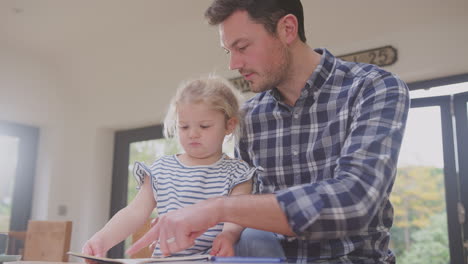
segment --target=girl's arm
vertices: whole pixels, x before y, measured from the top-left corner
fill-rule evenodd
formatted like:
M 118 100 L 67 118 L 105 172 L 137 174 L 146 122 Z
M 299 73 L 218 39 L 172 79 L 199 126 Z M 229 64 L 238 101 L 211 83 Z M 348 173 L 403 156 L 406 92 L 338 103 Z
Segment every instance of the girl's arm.
M 245 228 L 241 226 L 233 223 L 226 222 L 224 225 L 223 230 L 217 237 L 213 243 L 211 254 L 219 256 L 234 256 L 234 244 L 238 241 L 241 234 L 244 229 Z M 235 186 L 231 191 L 230 196 L 235 195 L 252 194 L 252 180 L 247 181 L 242 183 Z
M 105 256 L 106 252 L 115 245 L 123 240 L 138 230 L 148 219 L 156 205 L 156 202 L 153 194 L 150 177 L 146 176 L 144 182 L 136 196 L 127 206 L 115 214 L 103 228 L 91 237 L 86 243 L 83 248 L 83 253 L 95 256 Z

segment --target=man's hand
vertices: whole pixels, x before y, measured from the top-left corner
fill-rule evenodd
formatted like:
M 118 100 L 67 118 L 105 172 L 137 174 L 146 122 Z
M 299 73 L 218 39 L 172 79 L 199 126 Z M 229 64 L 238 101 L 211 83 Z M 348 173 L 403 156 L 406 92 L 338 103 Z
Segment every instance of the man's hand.
M 195 239 L 205 232 L 209 228 L 217 224 L 219 217 L 219 212 L 216 207 L 218 198 L 213 199 L 209 199 L 201 202 L 166 214 L 158 218 L 157 223 L 142 237 L 129 248 L 125 253 L 131 255 L 150 244 L 159 241 L 160 248 L 163 255 L 168 256 L 172 254 L 188 248 L 194 245 Z

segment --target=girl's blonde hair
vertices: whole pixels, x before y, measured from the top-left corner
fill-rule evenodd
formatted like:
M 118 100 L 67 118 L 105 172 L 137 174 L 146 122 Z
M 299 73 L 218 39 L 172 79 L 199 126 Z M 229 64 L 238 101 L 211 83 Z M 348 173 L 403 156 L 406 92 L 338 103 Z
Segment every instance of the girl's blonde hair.
M 179 105 L 189 103 L 204 103 L 216 110 L 220 111 L 225 114 L 226 121 L 233 117 L 238 120 L 238 124 L 232 134 L 237 138 L 240 132 L 240 112 L 239 108 L 240 102 L 240 95 L 230 82 L 223 78 L 215 75 L 211 75 L 207 77 L 184 82 L 180 85 L 175 95 L 172 99 L 164 122 L 164 136 L 167 138 L 172 138 L 177 136 L 177 113 Z

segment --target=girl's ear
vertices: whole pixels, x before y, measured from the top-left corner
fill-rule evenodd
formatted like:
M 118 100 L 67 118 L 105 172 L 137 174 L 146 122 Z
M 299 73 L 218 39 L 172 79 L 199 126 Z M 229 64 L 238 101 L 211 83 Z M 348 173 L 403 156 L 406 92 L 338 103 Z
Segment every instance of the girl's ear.
M 226 123 L 226 135 L 228 135 L 232 133 L 235 129 L 238 123 L 238 119 L 235 117 L 233 117 L 229 119 Z

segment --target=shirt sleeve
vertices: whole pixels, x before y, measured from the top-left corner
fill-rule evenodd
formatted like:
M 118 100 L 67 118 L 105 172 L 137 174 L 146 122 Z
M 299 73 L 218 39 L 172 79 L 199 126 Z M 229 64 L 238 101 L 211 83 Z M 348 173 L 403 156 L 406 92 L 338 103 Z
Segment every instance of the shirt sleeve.
M 233 168 L 232 177 L 229 188 L 229 192 L 231 192 L 234 187 L 240 184 L 253 179 L 256 178 L 256 172 L 258 168 L 254 167 L 250 167 L 246 162 L 239 160 L 239 163 Z
M 333 178 L 318 182 L 296 186 L 276 192 L 276 197 L 280 206 L 285 213 L 292 229 L 300 237 L 310 239 L 329 239 L 338 238 L 358 232 L 367 227 L 379 209 L 387 199 L 395 178 L 397 166 L 397 161 L 407 117 L 409 106 L 408 90 L 406 84 L 391 74 L 387 73 L 366 78 L 361 85 L 360 93 L 355 100 L 348 133 L 335 168 Z
M 140 189 L 144 182 L 145 177 L 147 176 L 151 179 L 152 177 L 151 170 L 144 164 L 140 162 L 135 162 L 133 170 L 133 176 L 137 183 L 137 185 L 136 189 Z

